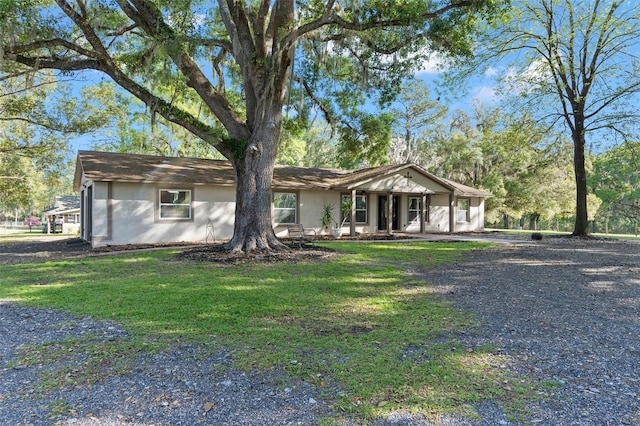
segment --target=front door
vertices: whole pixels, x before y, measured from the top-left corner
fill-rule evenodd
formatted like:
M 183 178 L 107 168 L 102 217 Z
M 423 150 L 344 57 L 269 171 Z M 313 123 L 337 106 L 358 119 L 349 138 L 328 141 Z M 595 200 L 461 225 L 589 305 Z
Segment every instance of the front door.
M 380 195 L 378 198 L 378 231 L 387 231 L 389 222 L 387 217 L 388 215 L 388 197 L 385 195 Z M 396 196 L 392 196 L 392 218 L 391 222 L 392 230 L 399 230 L 399 214 L 400 196 Z

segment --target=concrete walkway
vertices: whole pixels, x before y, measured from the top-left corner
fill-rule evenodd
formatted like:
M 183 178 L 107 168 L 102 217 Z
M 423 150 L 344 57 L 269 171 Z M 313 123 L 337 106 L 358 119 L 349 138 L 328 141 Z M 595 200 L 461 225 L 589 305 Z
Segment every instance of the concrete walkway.
M 512 234 L 508 235 L 502 235 L 499 233 L 494 233 L 489 232 L 485 233 L 467 233 L 446 234 L 442 233 L 434 234 L 418 234 L 420 239 L 423 239 L 429 241 L 475 241 L 496 243 L 505 244 L 513 244 L 532 243 L 530 236 L 524 235 L 516 235 Z M 403 234 L 410 238 L 415 238 L 416 234 Z

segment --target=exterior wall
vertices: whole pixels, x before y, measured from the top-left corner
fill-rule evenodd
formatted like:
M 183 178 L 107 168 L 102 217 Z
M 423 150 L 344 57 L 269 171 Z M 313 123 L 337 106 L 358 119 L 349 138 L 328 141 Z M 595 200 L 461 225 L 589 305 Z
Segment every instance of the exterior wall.
M 63 233 L 74 234 L 79 234 L 80 228 L 79 216 L 79 212 L 75 213 L 63 214 L 62 225 Z
M 331 191 L 298 191 L 298 223 L 301 223 L 306 228 L 314 229 L 318 235 L 330 235 L 331 230 L 323 228 L 321 222 L 325 203 L 329 203 L 334 205 L 333 219 L 340 222 L 340 205 L 342 195 L 346 195 L 346 192 Z M 378 195 L 383 195 L 376 193 L 367 193 L 367 223 L 357 223 L 355 227 L 355 233 L 372 233 L 377 232 Z M 277 236 L 282 237 L 287 237 L 287 229 L 285 224 L 282 225 L 276 224 L 274 228 Z M 344 234 L 350 233 L 350 224 L 346 222 L 342 229 Z M 275 192 L 279 192 L 276 188 Z
M 324 229 L 322 226 L 322 217 L 324 210 L 324 205 L 327 203 L 334 205 L 333 219 L 340 222 L 340 209 L 341 197 L 344 193 L 336 191 L 297 191 L 298 201 L 297 221 L 307 228 L 314 229 L 318 235 L 330 235 L 331 229 Z M 274 229 L 278 237 L 287 237 L 287 229 L 286 224 L 275 224 Z M 371 211 L 369 207 L 369 214 L 367 224 L 356 224 L 356 232 L 362 233 L 369 232 L 369 225 L 371 221 L 370 215 Z M 349 233 L 350 226 L 347 222 L 343 228 L 344 233 Z M 367 201 L 371 203 L 372 197 Z M 273 191 L 279 192 L 278 188 Z
M 82 199 L 83 214 L 91 213 L 92 222 L 87 224 L 88 218 L 83 217 L 83 238 L 91 241 L 94 247 L 125 244 L 175 242 L 203 242 L 209 238 L 207 225 L 210 220 L 216 241 L 232 238 L 235 210 L 235 189 L 231 187 L 220 187 L 186 184 L 181 185 L 83 181 L 83 185 L 91 187 L 91 192 L 86 187 L 83 191 L 85 198 L 92 192 L 94 200 Z M 389 196 L 388 185 L 394 188 L 394 195 L 400 195 L 398 232 L 421 233 L 421 221 L 408 222 L 408 200 L 410 196 L 422 197 L 423 192 L 430 181 L 422 182 L 420 176 L 413 177 L 397 176 L 385 179 L 385 183 L 371 182 L 366 185 L 367 203 L 367 223 L 355 225 L 356 233 L 378 233 L 379 195 Z M 306 228 L 313 228 L 318 235 L 329 235 L 331 230 L 322 228 L 321 222 L 324 204 L 329 203 L 335 205 L 333 219 L 339 221 L 341 196 L 347 192 L 318 190 L 308 191 L 296 191 L 298 204 L 296 220 Z M 159 189 L 191 189 L 192 217 L 187 220 L 163 220 L 158 217 L 158 193 Z M 451 215 L 450 193 L 440 192 L 428 196 L 428 210 L 423 232 L 447 232 L 451 230 L 449 217 L 458 218 L 455 209 Z M 454 222 L 454 232 L 484 230 L 484 198 L 469 198 L 469 222 Z M 275 224 L 274 229 L 279 237 L 287 237 L 286 224 Z M 442 189 L 435 184 L 430 184 L 429 192 Z M 350 226 L 347 222 L 343 228 L 345 234 L 349 234 Z M 274 192 L 289 192 L 285 189 L 274 188 Z M 87 235 L 88 229 L 92 231 L 91 238 Z M 362 187 L 356 191 L 361 195 Z
M 233 188 L 216 188 L 200 186 L 178 185 L 115 183 L 96 183 L 94 187 L 93 230 L 92 246 L 98 247 L 110 244 L 114 245 L 123 244 L 175 242 L 204 242 L 207 238 L 207 226 L 210 219 L 213 226 L 213 233 L 217 241 L 232 237 L 235 205 L 235 192 Z M 158 190 L 163 188 L 190 189 L 192 200 L 192 218 L 188 220 L 163 220 L 158 218 L 157 207 Z
M 298 201 L 297 221 L 307 228 L 314 229 L 318 235 L 330 235 L 330 230 L 322 229 L 321 220 L 324 203 L 330 203 L 335 206 L 334 219 L 339 220 L 339 206 L 342 193 L 333 191 L 297 191 Z M 450 232 L 450 201 L 449 194 L 431 194 L 429 198 L 427 217 L 424 232 Z M 455 222 L 454 232 L 461 232 L 480 231 L 484 229 L 484 200 L 480 198 L 470 198 L 470 220 L 466 222 Z M 368 193 L 368 219 L 366 224 L 356 224 L 356 233 L 378 233 L 378 196 L 388 194 L 380 191 L 380 193 Z M 419 221 L 408 223 L 408 200 L 410 196 L 420 196 L 420 194 L 402 194 L 400 198 L 399 219 L 399 228 L 397 232 L 421 233 L 421 225 Z M 287 237 L 287 232 L 286 224 L 276 224 L 274 228 L 278 237 Z M 350 229 L 348 222 L 342 229 L 346 235 Z M 454 202 L 454 218 L 457 217 Z
M 429 215 L 429 220 L 426 224 L 425 232 L 449 232 L 450 227 L 449 212 L 449 194 L 433 194 L 430 196 Z
M 480 231 L 484 230 L 484 200 L 480 198 L 469 198 L 469 209 L 470 209 L 468 222 L 460 221 L 456 221 L 455 228 L 455 232 L 461 232 Z
M 92 246 L 97 247 L 109 244 L 120 244 L 112 240 L 111 231 L 109 227 L 109 224 L 111 220 L 111 213 L 108 207 L 108 194 L 111 183 L 99 182 L 93 182 L 93 192 L 92 209 L 93 211 L 91 227 L 92 231 L 92 239 L 91 237 Z

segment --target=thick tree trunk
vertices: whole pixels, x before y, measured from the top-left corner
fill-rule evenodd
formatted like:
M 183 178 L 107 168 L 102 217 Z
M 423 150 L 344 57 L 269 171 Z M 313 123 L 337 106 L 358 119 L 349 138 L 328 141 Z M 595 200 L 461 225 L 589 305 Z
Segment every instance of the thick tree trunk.
M 277 115 L 268 120 L 255 130 L 248 142 L 243 156 L 232 160 L 235 172 L 236 186 L 236 200 L 234 230 L 234 234 L 232 238 L 225 246 L 228 250 L 249 252 L 256 249 L 277 250 L 285 250 L 289 248 L 278 240 L 273 229 L 272 220 L 272 180 L 280 130 L 280 123 Z
M 574 169 L 576 184 L 576 215 L 573 235 L 583 237 L 590 235 L 588 220 L 587 207 L 587 179 L 585 163 L 585 140 L 583 123 L 577 121 L 573 136 L 574 148 Z

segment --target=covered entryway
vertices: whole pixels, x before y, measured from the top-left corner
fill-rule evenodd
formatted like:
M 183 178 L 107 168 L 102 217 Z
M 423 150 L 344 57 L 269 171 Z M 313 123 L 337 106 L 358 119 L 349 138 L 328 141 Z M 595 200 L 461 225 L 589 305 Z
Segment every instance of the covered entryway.
M 378 198 L 378 224 L 377 231 L 388 231 L 389 219 L 388 221 L 389 211 L 391 210 L 391 230 L 399 230 L 399 216 L 400 196 L 397 195 L 391 196 L 392 202 L 391 209 L 389 208 L 388 201 L 389 197 L 386 195 L 380 195 Z

